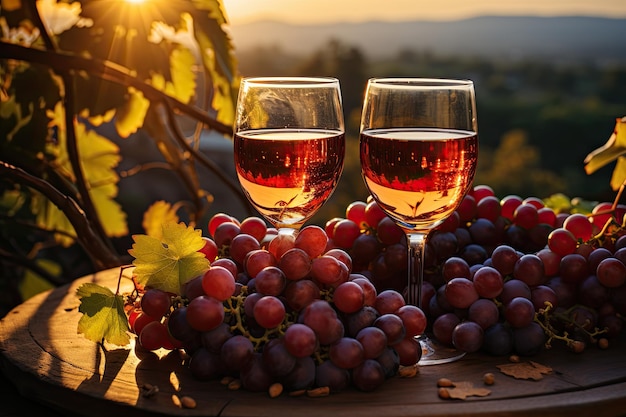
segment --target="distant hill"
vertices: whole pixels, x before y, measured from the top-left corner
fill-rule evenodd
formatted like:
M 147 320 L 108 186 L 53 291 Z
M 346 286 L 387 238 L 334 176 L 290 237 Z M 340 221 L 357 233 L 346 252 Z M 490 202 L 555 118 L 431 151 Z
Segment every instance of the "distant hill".
M 350 23 L 309 25 L 295 25 L 273 21 L 262 21 L 239 25 L 230 25 L 236 48 L 243 51 L 256 46 L 278 45 L 286 52 L 309 54 L 332 38 L 362 50 L 369 57 L 378 58 L 395 54 L 401 50 L 429 51 L 442 54 L 475 55 L 515 59 L 520 58 L 534 58 L 555 61 L 590 60 L 600 63 L 620 62 L 626 64 L 626 19 L 616 19 L 592 17 L 542 17 L 484 16 L 469 19 L 443 22 L 435 21 L 381 22 Z

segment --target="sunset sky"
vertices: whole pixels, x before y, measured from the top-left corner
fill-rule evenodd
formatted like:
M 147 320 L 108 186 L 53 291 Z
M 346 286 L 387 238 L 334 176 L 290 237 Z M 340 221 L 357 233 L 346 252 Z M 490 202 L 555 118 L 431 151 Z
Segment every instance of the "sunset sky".
M 508 0 L 440 0 L 436 1 L 430 0 L 222 0 L 231 24 L 241 24 L 260 19 L 273 19 L 299 24 L 331 22 L 351 22 L 373 20 L 415 20 L 420 19 L 451 20 L 487 14 L 496 15 L 581 15 L 626 18 L 626 0 Z

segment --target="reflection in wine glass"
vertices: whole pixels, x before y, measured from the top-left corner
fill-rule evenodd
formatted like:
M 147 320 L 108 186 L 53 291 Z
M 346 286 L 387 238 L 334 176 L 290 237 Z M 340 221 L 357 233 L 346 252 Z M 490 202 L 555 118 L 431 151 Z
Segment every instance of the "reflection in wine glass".
M 372 196 L 380 206 L 406 232 L 409 254 L 408 282 L 406 295 L 408 303 L 421 307 L 425 242 L 429 232 L 442 223 L 456 209 L 471 186 L 476 168 L 478 148 L 476 109 L 474 88 L 472 81 L 405 78 L 371 79 L 368 83 L 361 119 L 360 154 L 363 179 Z M 419 363 L 423 365 L 451 362 L 463 356 L 462 352 L 440 346 L 424 335 L 419 338 L 424 352 Z
M 335 190 L 343 169 L 345 147 L 343 110 L 338 79 L 333 78 L 275 77 L 243 78 L 238 97 L 234 141 L 235 166 L 239 181 L 248 199 L 261 215 L 283 234 L 294 235 L 319 209 Z

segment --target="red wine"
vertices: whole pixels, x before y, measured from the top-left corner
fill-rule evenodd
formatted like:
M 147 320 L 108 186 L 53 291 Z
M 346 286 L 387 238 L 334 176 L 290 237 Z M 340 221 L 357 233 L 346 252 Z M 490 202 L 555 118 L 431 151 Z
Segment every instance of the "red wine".
M 342 172 L 345 152 L 344 133 L 339 131 L 315 130 L 276 129 L 240 132 L 234 136 L 234 150 L 236 171 L 243 190 L 254 207 L 277 227 L 298 227 L 311 218 L 330 196 L 336 187 Z
M 371 130 L 361 134 L 360 143 L 360 154 L 363 176 L 367 187 L 374 198 L 389 215 L 407 228 L 420 230 L 429 230 L 441 223 L 456 209 L 472 183 L 476 168 L 478 148 L 478 139 L 475 132 L 437 129 L 416 129 L 407 128 Z

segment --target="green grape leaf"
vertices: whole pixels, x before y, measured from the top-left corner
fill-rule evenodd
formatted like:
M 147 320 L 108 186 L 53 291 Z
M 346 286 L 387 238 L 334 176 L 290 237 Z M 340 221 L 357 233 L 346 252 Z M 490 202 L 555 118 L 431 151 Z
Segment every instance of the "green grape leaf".
M 78 323 L 78 327 L 77 332 L 84 335 L 88 340 L 98 343 L 105 341 L 120 346 L 128 345 L 130 339 L 128 332 L 130 330 L 127 317 L 124 310 L 124 301 L 122 296 L 114 294 L 110 289 L 93 283 L 84 283 L 77 289 L 76 294 L 80 301 L 79 311 L 83 314 Z
M 621 118 L 616 119 L 616 124 L 613 132 L 606 143 L 601 147 L 588 154 L 584 161 L 585 165 L 585 170 L 588 175 L 593 173 L 610 163 L 617 160 L 618 162 L 611 178 L 611 186 L 613 190 L 617 190 L 623 184 L 626 179 L 626 166 L 622 156 L 626 154 L 626 116 Z
M 181 294 L 181 287 L 187 282 L 205 271 L 209 266 L 209 262 L 203 254 L 198 252 L 204 245 L 200 230 L 189 227 L 182 223 L 167 222 L 162 225 L 162 239 L 146 235 L 132 235 L 134 243 L 128 253 L 135 258 L 133 262 L 135 268 L 134 273 L 139 283 L 151 287 L 177 294 Z

